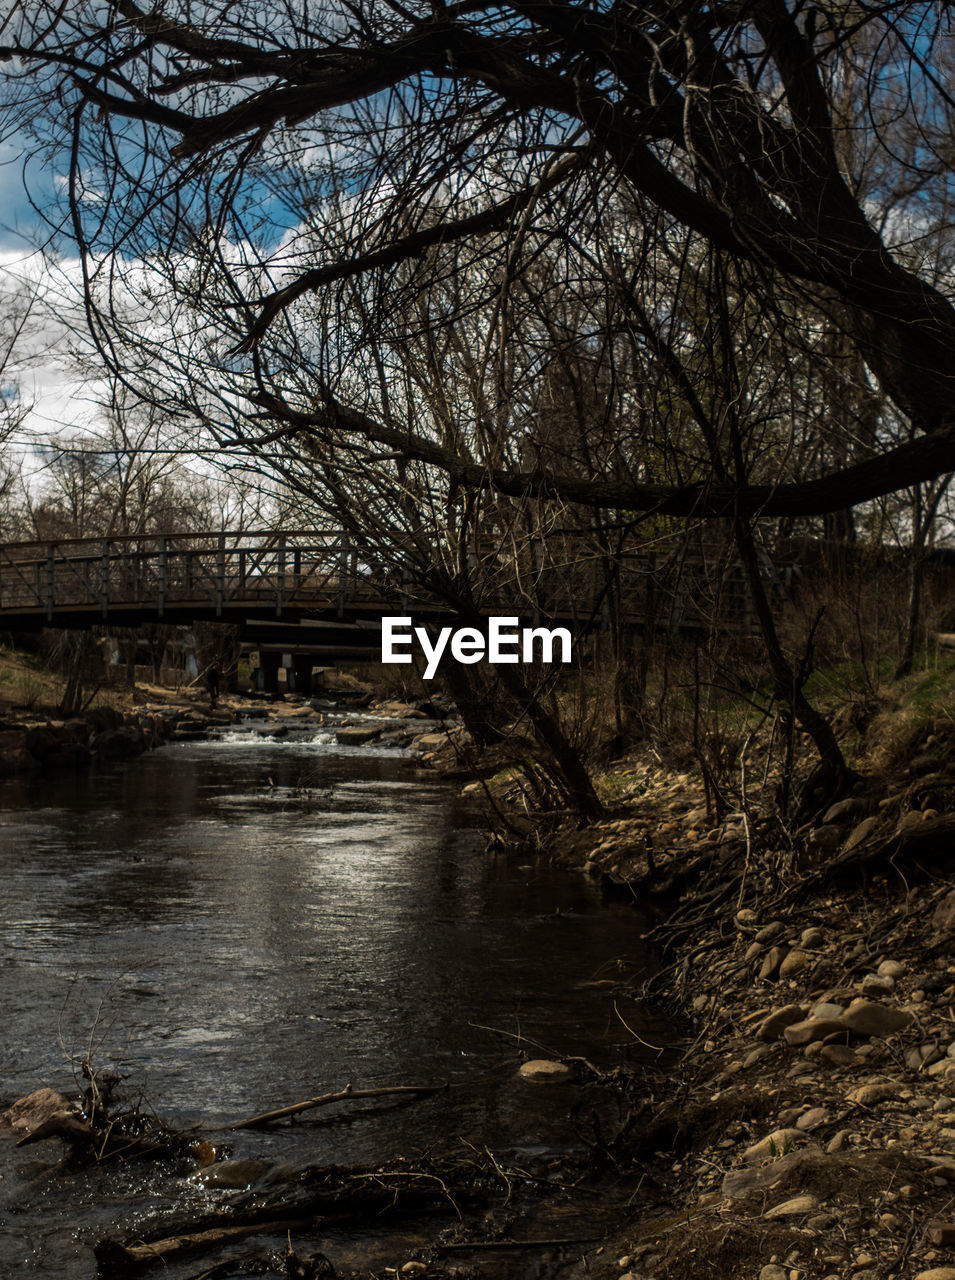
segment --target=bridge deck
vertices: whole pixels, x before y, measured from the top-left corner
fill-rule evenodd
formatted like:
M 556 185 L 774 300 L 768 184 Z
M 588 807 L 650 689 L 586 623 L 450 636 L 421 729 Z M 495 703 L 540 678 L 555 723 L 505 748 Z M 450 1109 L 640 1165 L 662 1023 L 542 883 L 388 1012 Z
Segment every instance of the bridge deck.
M 440 608 L 376 578 L 341 534 L 301 533 L 184 533 L 0 545 L 0 630 L 37 629 L 44 627 L 136 626 L 151 622 L 188 623 L 203 620 L 242 622 L 258 620 L 377 620 L 382 614 L 402 611 L 424 616 L 440 613 Z M 738 570 L 715 557 L 679 557 L 637 552 L 613 559 L 614 587 L 626 618 L 639 626 L 651 621 L 663 629 L 703 629 L 719 617 L 722 629 L 751 630 L 749 605 Z M 514 557 L 500 547 L 482 554 L 481 569 L 487 588 L 481 606 L 485 614 L 541 613 L 552 619 L 584 620 L 600 609 L 606 596 L 609 559 L 591 540 L 559 538 L 533 544 Z

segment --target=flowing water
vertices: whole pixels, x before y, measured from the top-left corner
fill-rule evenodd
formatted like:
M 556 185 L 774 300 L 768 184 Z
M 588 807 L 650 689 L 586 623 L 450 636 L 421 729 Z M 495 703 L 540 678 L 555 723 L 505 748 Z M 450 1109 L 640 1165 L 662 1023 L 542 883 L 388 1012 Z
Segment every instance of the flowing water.
M 236 731 L 219 740 L 176 745 L 86 775 L 17 779 L 0 785 L 0 1012 L 0 1101 L 5 1103 L 46 1083 L 73 1095 L 76 1064 L 91 1053 L 95 1066 L 121 1069 L 128 1094 L 141 1095 L 166 1121 L 207 1129 L 342 1087 L 451 1082 L 450 1090 L 410 1105 L 383 1100 L 325 1111 L 291 1130 L 234 1134 L 235 1154 L 300 1164 L 378 1161 L 463 1139 L 524 1158 L 573 1146 L 565 1088 L 530 1086 L 515 1079 L 518 1049 L 612 1059 L 628 1036 L 595 980 L 645 965 L 632 910 L 602 905 L 590 880 L 488 856 L 456 789 L 415 774 L 401 753 L 337 748 L 324 734 L 277 743 Z M 143 1162 L 65 1177 L 50 1172 L 62 1150 L 58 1139 L 19 1149 L 0 1133 L 0 1274 L 84 1279 L 95 1274 L 90 1244 L 106 1232 L 124 1229 L 145 1211 L 209 1196 L 184 1181 L 189 1169 L 147 1168 Z

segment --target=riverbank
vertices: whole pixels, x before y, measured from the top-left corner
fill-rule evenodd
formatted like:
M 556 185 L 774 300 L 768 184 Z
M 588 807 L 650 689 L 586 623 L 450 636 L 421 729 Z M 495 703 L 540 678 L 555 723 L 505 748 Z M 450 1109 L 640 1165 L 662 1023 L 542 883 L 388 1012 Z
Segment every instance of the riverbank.
M 702 785 L 690 774 L 671 774 L 653 761 L 626 765 L 629 790 L 615 819 L 581 832 L 565 833 L 553 847 L 557 862 L 601 879 L 608 890 L 657 907 L 659 922 L 646 938 L 662 948 L 664 971 L 638 993 L 686 1016 L 693 1033 L 670 1077 L 669 1100 L 627 1135 L 622 1153 L 644 1172 L 643 1195 L 653 1207 L 588 1261 L 589 1275 L 637 1280 L 886 1280 L 890 1277 L 955 1280 L 955 965 L 952 954 L 955 896 L 951 857 L 955 792 L 951 723 L 946 719 L 904 733 L 886 734 L 852 794 L 793 831 L 754 805 L 710 825 Z

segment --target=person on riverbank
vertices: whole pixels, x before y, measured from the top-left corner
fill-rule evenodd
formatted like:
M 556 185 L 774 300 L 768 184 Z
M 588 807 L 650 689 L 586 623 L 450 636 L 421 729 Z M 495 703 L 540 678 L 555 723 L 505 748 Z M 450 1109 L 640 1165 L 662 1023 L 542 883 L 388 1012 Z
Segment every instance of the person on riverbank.
M 206 676 L 206 684 L 210 699 L 211 710 L 215 710 L 219 696 L 220 673 L 217 665 L 213 663 L 208 669 Z

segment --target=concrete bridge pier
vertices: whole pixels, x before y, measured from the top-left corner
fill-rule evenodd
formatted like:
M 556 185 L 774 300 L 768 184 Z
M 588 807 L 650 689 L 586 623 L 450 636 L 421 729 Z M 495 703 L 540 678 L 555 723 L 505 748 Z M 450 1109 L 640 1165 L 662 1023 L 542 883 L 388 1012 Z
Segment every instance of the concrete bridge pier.
M 293 668 L 294 686 L 295 692 L 308 698 L 312 692 L 312 656 L 305 656 L 295 655 Z
M 260 651 L 260 662 L 256 676 L 257 687 L 264 692 L 277 695 L 279 691 L 279 672 L 281 665 L 281 654 L 277 652 Z

